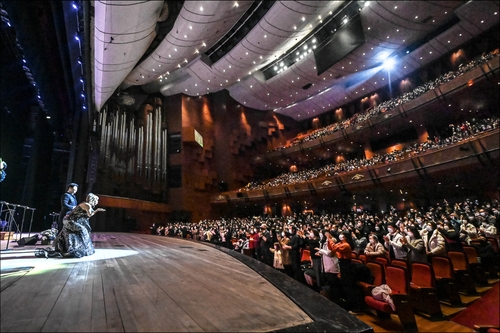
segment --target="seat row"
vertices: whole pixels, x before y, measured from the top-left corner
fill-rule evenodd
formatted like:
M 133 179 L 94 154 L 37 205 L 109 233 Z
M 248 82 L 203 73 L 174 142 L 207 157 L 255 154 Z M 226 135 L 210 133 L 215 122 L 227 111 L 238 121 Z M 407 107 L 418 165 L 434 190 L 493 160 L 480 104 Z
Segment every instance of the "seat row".
M 478 295 L 475 285 L 488 285 L 488 281 L 480 265 L 477 261 L 470 263 L 465 251 L 469 251 L 467 246 L 464 252 L 449 251 L 447 256 L 432 256 L 430 264 L 415 262 L 411 263 L 401 260 L 394 260 L 390 261 L 383 257 L 364 263 L 360 258 L 351 260 L 366 264 L 372 273 L 374 280 L 372 284 L 359 282 L 365 294 L 365 304 L 375 310 L 379 318 L 386 318 L 393 314 L 397 314 L 405 330 L 411 332 L 417 330 L 414 312 L 422 314 L 431 319 L 444 319 L 440 304 L 442 301 L 454 307 L 465 307 L 459 294 Z M 384 284 L 389 286 L 392 291 L 391 297 L 394 304 L 394 308 L 386 301 L 375 298 L 372 294 L 373 289 Z M 472 258 L 476 258 L 475 248 L 471 247 L 469 254 Z

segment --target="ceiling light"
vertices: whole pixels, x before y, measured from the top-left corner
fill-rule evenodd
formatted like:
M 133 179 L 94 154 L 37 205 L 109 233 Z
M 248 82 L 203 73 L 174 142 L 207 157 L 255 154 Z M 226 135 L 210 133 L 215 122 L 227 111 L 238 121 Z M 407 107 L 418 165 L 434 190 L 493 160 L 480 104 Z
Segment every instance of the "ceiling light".
M 200 7 L 200 11 L 203 11 L 203 7 L 201 5 Z
M 204 41 L 202 45 L 204 47 L 206 47 L 206 43 Z
M 305 17 L 302 17 L 302 21 L 305 21 Z
M 267 35 L 264 35 L 264 38 L 267 38 Z
M 235 2 L 234 5 L 234 7 L 238 7 L 239 6 L 238 2 Z

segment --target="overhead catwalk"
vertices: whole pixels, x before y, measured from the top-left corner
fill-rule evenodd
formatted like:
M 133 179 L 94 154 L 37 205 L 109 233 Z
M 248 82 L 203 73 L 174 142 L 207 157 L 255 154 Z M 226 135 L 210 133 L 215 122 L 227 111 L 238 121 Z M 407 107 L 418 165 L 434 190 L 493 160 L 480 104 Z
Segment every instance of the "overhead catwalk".
M 371 327 L 312 290 L 271 267 L 236 252 L 204 243 L 176 238 L 130 233 L 94 233 L 92 237 L 97 251 L 94 255 L 78 259 L 34 258 L 33 248 L 16 249 L 1 255 L 1 318 L 0 331 L 5 332 L 19 331 L 40 332 L 107 331 L 136 332 L 190 332 L 194 331 L 251 332 L 292 331 L 372 332 Z

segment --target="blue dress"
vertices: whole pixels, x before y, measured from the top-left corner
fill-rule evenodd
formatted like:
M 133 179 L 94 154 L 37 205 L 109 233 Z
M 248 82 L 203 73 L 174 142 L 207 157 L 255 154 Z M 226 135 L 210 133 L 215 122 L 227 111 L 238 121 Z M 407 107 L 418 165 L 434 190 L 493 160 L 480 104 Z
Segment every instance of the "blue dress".
M 61 253 L 65 257 L 69 257 L 80 258 L 84 256 L 88 256 L 94 254 L 95 252 L 94 246 L 91 239 L 91 228 L 89 222 L 89 217 L 84 209 L 79 206 L 77 206 L 70 212 L 64 220 L 63 228 L 57 237 L 54 243 L 55 251 Z

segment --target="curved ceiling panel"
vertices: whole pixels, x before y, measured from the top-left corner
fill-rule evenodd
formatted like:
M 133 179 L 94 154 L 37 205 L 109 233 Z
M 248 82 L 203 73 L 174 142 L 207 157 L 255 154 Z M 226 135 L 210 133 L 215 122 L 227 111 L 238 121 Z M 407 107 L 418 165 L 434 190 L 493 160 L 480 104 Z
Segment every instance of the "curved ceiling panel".
M 156 80 L 161 76 L 164 85 L 170 86 L 170 81 L 176 80 L 176 75 L 169 77 L 171 73 L 183 67 L 198 57 L 200 53 L 209 49 L 222 37 L 229 31 L 251 5 L 253 1 L 242 1 L 238 2 L 226 1 L 186 1 L 172 29 L 155 51 L 135 68 L 125 80 L 126 85 L 140 85 L 147 84 Z
M 94 94 L 96 109 L 100 110 L 103 105 L 134 67 L 146 50 L 155 36 L 155 27 L 163 6 L 164 1 L 95 1 L 94 56 Z
M 256 71 L 278 58 L 287 50 L 313 30 L 320 22 L 319 16 L 327 17 L 329 11 L 335 11 L 344 2 L 340 1 L 308 1 L 303 3 L 292 1 L 279 1 L 272 6 L 257 25 L 228 53 L 213 65 L 206 61 L 202 64 L 194 64 L 203 60 L 203 56 L 198 58 L 186 68 L 190 73 L 190 79 L 184 81 L 182 85 L 175 84 L 166 89 L 160 85 L 159 89 L 165 95 L 173 95 L 181 92 L 193 96 L 199 95 L 224 89 L 241 82 L 251 73 L 255 73 L 257 79 L 264 80 L 262 74 Z M 194 71 L 200 67 L 204 69 L 200 72 Z M 196 85 L 201 80 L 205 83 Z M 156 88 L 147 87 L 148 91 Z
M 241 29 L 247 29 L 246 35 L 214 64 L 205 53 L 223 37 L 233 34 L 235 25 L 250 8 L 258 8 L 259 3 L 251 1 L 186 1 L 172 30 L 154 52 L 130 72 L 121 86 L 140 85 L 146 93 L 160 92 L 166 96 L 180 93 L 195 96 L 227 89 L 230 95 L 240 103 L 258 110 L 271 110 L 298 120 L 303 120 L 337 108 L 358 98 L 368 96 L 388 83 L 403 77 L 449 52 L 498 23 L 498 1 L 274 1 L 256 24 L 243 25 Z M 314 35 L 331 22 L 344 17 L 344 13 L 349 13 L 348 20 L 359 15 L 365 40 L 326 70 L 319 75 L 313 49 L 318 45 L 313 43 Z M 396 67 L 390 74 L 381 66 L 385 60 L 392 57 L 397 59 Z M 295 61 L 282 65 L 280 60 L 287 54 L 296 55 Z M 351 5 L 356 6 L 356 14 L 346 11 Z M 134 66 L 125 62 L 116 62 L 123 67 Z M 335 34 L 331 29 L 326 38 Z M 307 39 L 307 46 L 301 43 Z

